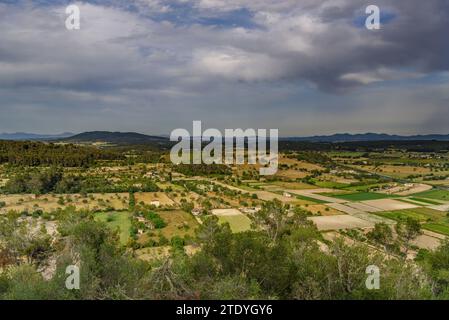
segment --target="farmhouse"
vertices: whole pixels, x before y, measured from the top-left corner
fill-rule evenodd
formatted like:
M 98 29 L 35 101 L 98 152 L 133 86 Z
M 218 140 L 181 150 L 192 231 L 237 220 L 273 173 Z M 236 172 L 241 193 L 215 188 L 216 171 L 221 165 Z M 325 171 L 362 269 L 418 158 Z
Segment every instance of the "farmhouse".
M 261 207 L 251 207 L 247 208 L 243 207 L 238 209 L 240 210 L 240 211 L 247 214 L 254 214 L 261 210 Z
M 160 205 L 160 201 L 158 200 L 152 200 L 150 203 L 150 205 L 152 205 L 156 207 L 159 207 Z

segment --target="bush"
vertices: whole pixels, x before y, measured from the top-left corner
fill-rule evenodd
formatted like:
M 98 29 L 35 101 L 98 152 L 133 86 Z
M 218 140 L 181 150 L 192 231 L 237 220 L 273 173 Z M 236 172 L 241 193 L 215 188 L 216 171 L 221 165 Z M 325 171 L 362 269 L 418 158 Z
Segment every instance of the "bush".
M 183 248 L 185 244 L 185 243 L 184 239 L 178 236 L 173 236 L 170 242 L 171 242 L 172 247 L 177 248 Z
M 165 236 L 161 235 L 159 237 L 159 246 L 163 246 L 169 244 L 169 241 Z
M 32 213 L 33 218 L 34 217 L 35 218 L 39 217 L 43 215 L 43 211 L 40 209 L 36 210 Z
M 144 216 L 147 220 L 151 221 L 155 228 L 157 229 L 161 229 L 165 227 L 166 227 L 166 225 L 165 221 L 161 218 L 159 214 L 150 211 L 150 212 L 145 213 Z

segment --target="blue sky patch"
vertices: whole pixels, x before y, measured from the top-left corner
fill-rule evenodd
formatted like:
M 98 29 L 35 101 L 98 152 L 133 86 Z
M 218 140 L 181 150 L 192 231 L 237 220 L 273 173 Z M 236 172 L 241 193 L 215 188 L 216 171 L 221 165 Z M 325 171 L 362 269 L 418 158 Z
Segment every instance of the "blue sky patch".
M 381 10 L 380 15 L 380 20 L 381 26 L 384 25 L 388 24 L 397 18 L 397 14 L 392 12 L 384 11 Z M 357 16 L 353 21 L 353 23 L 356 27 L 361 28 L 365 28 L 365 24 L 366 20 L 369 15 L 368 14 L 364 14 L 364 15 Z

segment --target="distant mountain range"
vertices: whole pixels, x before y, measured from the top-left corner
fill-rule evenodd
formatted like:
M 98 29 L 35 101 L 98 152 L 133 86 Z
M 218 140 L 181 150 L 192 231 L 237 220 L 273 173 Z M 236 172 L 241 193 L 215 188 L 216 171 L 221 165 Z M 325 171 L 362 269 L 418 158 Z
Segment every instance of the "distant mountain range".
M 38 134 L 21 132 L 17 132 L 15 133 L 0 133 L 0 140 L 50 140 L 63 138 L 72 136 L 75 134 L 70 132 L 66 132 L 59 134 Z
M 98 131 L 93 131 L 76 134 L 68 132 L 52 135 L 26 133 L 4 133 L 0 134 L 0 140 L 59 140 L 67 142 L 106 142 L 114 144 L 131 144 L 164 143 L 168 142 L 168 136 L 160 136 L 148 135 L 132 132 L 120 132 Z M 445 135 L 441 134 L 417 135 L 407 136 L 372 133 L 359 134 L 339 133 L 340 134 L 318 136 L 302 137 L 281 137 L 280 141 L 327 142 L 333 143 L 338 142 L 376 141 L 429 141 L 433 140 L 442 141 L 449 141 L 449 134 Z
M 345 133 L 339 134 L 320 136 L 302 137 L 288 137 L 280 138 L 280 140 L 287 141 L 294 141 L 317 142 L 346 142 L 369 141 L 429 141 L 433 140 L 442 141 L 449 141 L 449 134 L 445 135 L 438 134 L 420 135 L 405 136 L 399 135 L 380 134 L 374 133 L 356 134 L 352 134 Z

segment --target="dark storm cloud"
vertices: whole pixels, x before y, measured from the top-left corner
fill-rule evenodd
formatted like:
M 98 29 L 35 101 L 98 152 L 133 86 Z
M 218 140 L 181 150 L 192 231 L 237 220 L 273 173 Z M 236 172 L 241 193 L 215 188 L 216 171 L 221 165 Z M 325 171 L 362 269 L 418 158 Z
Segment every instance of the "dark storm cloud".
M 264 117 L 243 117 L 247 123 L 256 118 L 261 124 L 275 120 L 292 130 L 291 117 L 298 112 L 316 118 L 326 118 L 330 111 L 321 101 L 349 118 L 340 125 L 349 126 L 352 114 L 359 122 L 366 113 L 364 105 L 358 106 L 358 111 L 349 108 L 359 102 L 360 90 L 379 90 L 384 83 L 397 88 L 398 95 L 406 93 L 402 83 L 409 81 L 419 84 L 426 93 L 433 84 L 426 78 L 449 70 L 449 43 L 447 39 L 449 2 L 445 0 L 420 1 L 416 0 L 374 1 L 383 11 L 382 30 L 370 31 L 363 27 L 366 4 L 357 1 L 303 0 L 183 0 L 89 1 L 79 2 L 82 16 L 81 31 L 67 31 L 64 26 L 66 1 L 47 1 L 0 2 L 0 93 L 2 110 L 21 110 L 23 117 L 7 115 L 0 120 L 0 125 L 5 131 L 20 127 L 45 128 L 59 114 L 76 122 L 71 128 L 67 128 L 67 121 L 60 121 L 53 130 L 111 129 L 115 127 L 132 130 L 165 132 L 185 119 L 201 116 L 216 122 L 213 116 L 220 114 L 223 121 L 234 122 L 222 110 L 229 108 L 234 116 L 244 106 L 247 114 L 261 112 Z M 397 114 L 409 109 L 399 122 L 417 116 L 428 126 L 435 122 L 425 117 L 412 100 L 392 97 L 375 92 L 376 103 L 364 103 L 373 107 L 392 100 Z M 437 90 L 427 106 L 436 112 L 446 111 L 444 90 Z M 334 93 L 343 94 L 336 106 Z M 156 129 L 145 129 L 145 122 Z

